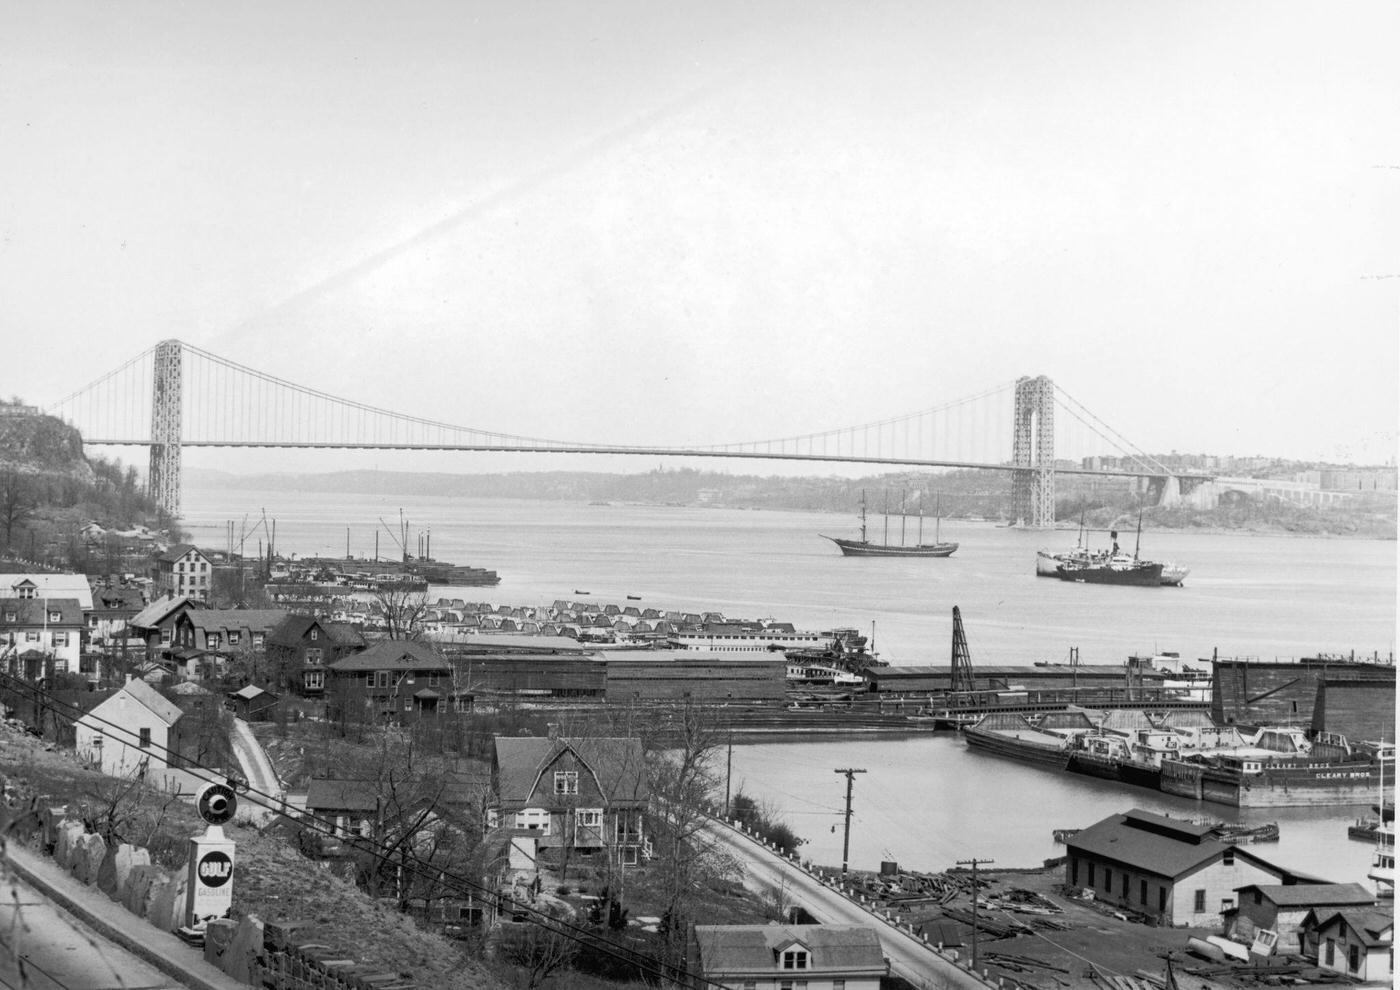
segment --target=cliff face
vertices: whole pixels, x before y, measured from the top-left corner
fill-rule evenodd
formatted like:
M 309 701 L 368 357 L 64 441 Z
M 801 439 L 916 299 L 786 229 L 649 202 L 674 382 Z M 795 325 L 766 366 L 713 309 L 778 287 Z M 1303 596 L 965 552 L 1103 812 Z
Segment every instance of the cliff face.
M 93 469 L 84 455 L 82 437 L 76 429 L 53 417 L 31 412 L 9 412 L 5 408 L 0 413 L 0 467 L 21 473 L 64 477 L 92 484 L 95 477 Z

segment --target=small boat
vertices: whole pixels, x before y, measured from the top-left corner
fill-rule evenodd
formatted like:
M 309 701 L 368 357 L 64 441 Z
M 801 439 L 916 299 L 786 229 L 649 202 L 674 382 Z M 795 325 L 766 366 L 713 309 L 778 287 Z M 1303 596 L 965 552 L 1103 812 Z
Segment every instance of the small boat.
M 867 537 L 866 500 L 863 490 L 860 515 L 861 525 L 860 541 L 826 536 L 840 548 L 844 556 L 879 557 L 948 557 L 958 549 L 959 544 L 955 542 L 943 542 L 939 540 L 939 524 L 941 520 L 941 512 L 936 514 L 935 542 L 928 544 L 922 542 L 923 511 L 923 499 L 920 500 L 918 543 L 904 544 L 903 533 L 906 521 L 903 508 L 903 495 L 901 499 L 901 541 L 898 545 L 889 543 L 889 532 L 888 492 L 886 496 L 884 543 L 871 543 Z
M 574 589 L 573 594 L 578 595 L 589 595 L 590 592 L 578 589 Z
M 641 596 L 630 594 L 626 596 L 627 600 L 637 601 L 641 600 Z

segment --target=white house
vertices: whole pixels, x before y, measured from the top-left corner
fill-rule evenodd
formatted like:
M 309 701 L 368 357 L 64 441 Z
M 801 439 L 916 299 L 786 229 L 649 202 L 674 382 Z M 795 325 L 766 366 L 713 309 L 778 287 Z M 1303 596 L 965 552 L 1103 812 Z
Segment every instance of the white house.
M 169 767 L 178 742 L 177 724 L 183 713 L 174 703 L 163 697 L 144 680 L 129 680 L 121 689 L 75 722 L 75 747 L 80 760 L 93 765 L 109 776 L 145 775 L 149 772 Z
M 156 555 L 151 572 L 156 594 L 164 594 L 174 598 L 185 596 L 201 599 L 208 599 L 212 588 L 212 568 L 210 560 L 196 546 L 189 544 L 178 544 Z
M 66 573 L 60 574 L 0 574 L 0 598 L 41 599 L 76 599 L 83 612 L 93 609 L 93 600 L 90 582 L 86 575 Z
M 1338 911 L 1324 910 L 1311 912 L 1305 922 L 1305 927 L 1315 932 L 1318 951 L 1317 962 L 1319 968 L 1347 976 L 1365 983 L 1391 985 L 1393 977 L 1393 941 L 1394 917 L 1390 910 L 1378 908 L 1352 908 Z
M 691 946 L 691 970 L 705 980 L 748 990 L 877 990 L 888 969 L 876 930 L 860 925 L 766 925 L 696 925 Z
M 18 597 L 0 599 L 0 666 L 15 676 L 35 681 L 54 673 L 78 672 L 80 664 L 81 649 L 85 631 L 83 612 L 78 600 L 73 598 L 42 598 Z

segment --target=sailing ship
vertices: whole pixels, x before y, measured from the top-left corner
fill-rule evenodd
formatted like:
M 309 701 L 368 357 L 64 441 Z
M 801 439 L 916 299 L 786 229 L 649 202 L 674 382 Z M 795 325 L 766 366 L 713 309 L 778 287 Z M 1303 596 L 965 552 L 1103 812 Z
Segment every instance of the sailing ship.
M 942 542 L 939 538 L 939 525 L 941 521 L 941 511 L 936 510 L 935 539 L 933 543 L 923 543 L 923 498 L 920 498 L 918 542 L 913 545 L 904 543 L 904 535 L 907 518 L 904 511 L 904 497 L 901 495 L 901 532 L 899 544 L 890 544 L 889 538 L 888 492 L 885 498 L 884 527 L 884 543 L 870 543 L 867 534 L 866 498 L 863 490 L 860 508 L 860 540 L 854 540 L 825 536 L 839 547 L 844 556 L 882 557 L 948 557 L 960 547 L 957 542 Z

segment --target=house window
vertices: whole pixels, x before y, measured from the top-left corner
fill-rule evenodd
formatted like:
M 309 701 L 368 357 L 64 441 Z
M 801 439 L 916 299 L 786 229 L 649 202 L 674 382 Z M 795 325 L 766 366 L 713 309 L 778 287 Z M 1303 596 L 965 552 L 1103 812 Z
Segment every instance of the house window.
M 1203 889 L 1199 889 L 1194 892 L 1194 912 L 1200 913 L 1205 911 L 1206 899 L 1206 891 Z
M 304 687 L 308 690 L 320 690 L 324 688 L 324 671 L 319 670 L 315 671 L 306 671 L 304 674 Z
M 256 648 L 262 647 L 264 640 L 264 634 L 261 632 L 254 632 L 252 635 L 252 646 Z
M 51 610 L 48 614 L 48 618 L 50 622 L 58 622 L 62 621 L 62 613 L 59 611 Z
M 22 599 L 35 599 L 37 589 L 31 586 L 20 587 L 18 597 Z
M 1325 964 L 1332 967 L 1335 963 L 1335 940 L 1331 938 L 1327 938 L 1325 946 Z
M 1078 886 L 1079 862 L 1077 858 L 1072 858 L 1070 862 L 1071 874 L 1071 885 Z
M 600 807 L 596 809 L 579 809 L 576 813 L 576 823 L 579 828 L 601 828 L 603 821 L 603 811 Z
M 5 611 L 5 621 L 9 622 L 13 622 L 17 621 L 17 613 L 14 611 Z
M 311 641 L 316 641 L 318 638 L 318 629 L 314 627 L 310 630 L 309 637 Z
M 1360 946 L 1353 944 L 1348 947 L 1348 972 L 1355 973 L 1359 971 L 1360 963 Z
M 1126 902 L 1129 895 L 1129 878 L 1128 874 L 1125 870 L 1121 875 L 1121 897 Z
M 578 793 L 578 771 L 555 771 L 554 776 L 554 794 L 561 795 Z
M 1091 862 L 1087 864 L 1087 885 L 1090 889 L 1095 885 L 1095 864 Z
M 1148 885 L 1146 880 L 1143 878 L 1140 882 L 1140 902 L 1144 905 L 1148 904 Z
M 526 808 L 515 814 L 515 828 L 520 829 L 537 831 L 546 836 L 551 835 L 551 818 L 548 810 L 540 808 Z
M 1230 866 L 1234 865 L 1235 857 L 1235 853 L 1233 847 L 1229 847 L 1224 852 L 1223 865 Z
M 160 642 L 162 646 L 169 646 L 172 642 L 172 638 L 173 630 L 168 627 L 160 630 Z
M 149 748 L 151 743 L 151 730 L 148 726 L 139 729 L 139 748 Z
M 1111 893 L 1112 885 L 1112 870 L 1106 866 L 1104 870 L 1103 888 L 1106 893 Z
M 1223 898 L 1221 902 L 1221 913 L 1231 910 L 1235 906 L 1233 898 Z
M 314 666 L 320 666 L 323 660 L 321 648 L 309 648 L 306 652 L 306 656 L 305 661 L 307 665 Z
M 222 640 L 221 634 L 217 633 L 206 633 L 206 642 L 209 649 L 216 649 L 220 647 Z
M 429 687 L 437 687 L 439 680 L 439 675 L 435 672 L 429 672 L 427 682 Z
M 26 631 L 26 637 L 25 635 L 26 642 L 38 642 L 40 638 L 40 633 L 36 630 Z
M 808 952 L 804 949 L 790 949 L 783 952 L 782 957 L 782 968 L 786 970 L 804 970 L 808 968 Z
M 1167 894 L 1167 888 L 1164 886 L 1159 888 L 1158 907 L 1158 912 L 1165 912 L 1166 908 Z
M 230 631 L 228 635 L 229 643 L 230 646 L 234 646 L 239 645 L 241 637 L 241 632 L 237 631 Z
M 376 683 L 376 672 L 370 670 L 366 675 L 366 682 L 365 684 L 366 688 L 374 688 Z

